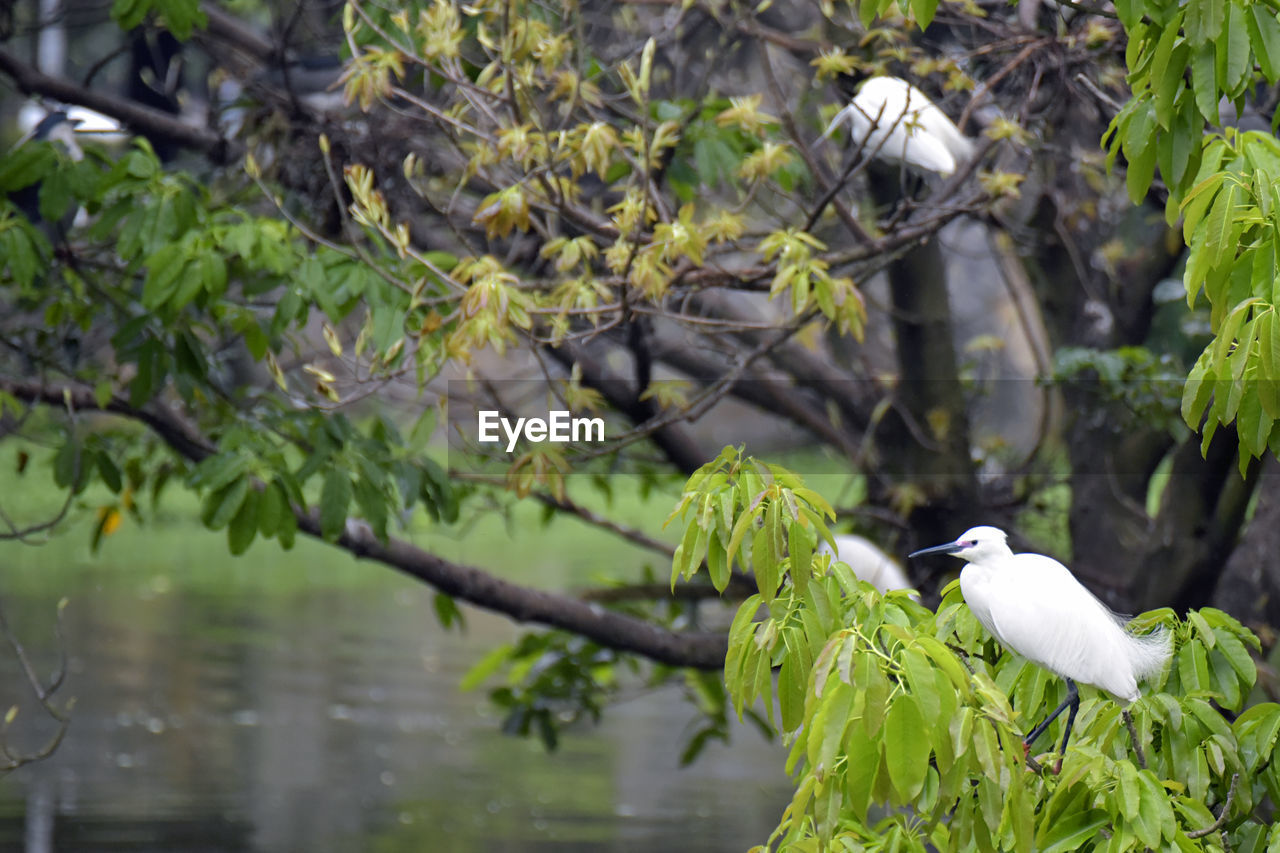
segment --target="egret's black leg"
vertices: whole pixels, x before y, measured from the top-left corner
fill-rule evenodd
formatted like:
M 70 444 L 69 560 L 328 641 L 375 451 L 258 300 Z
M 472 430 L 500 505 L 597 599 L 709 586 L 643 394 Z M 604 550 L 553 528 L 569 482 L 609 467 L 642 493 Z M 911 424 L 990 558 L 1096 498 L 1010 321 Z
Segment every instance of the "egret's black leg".
M 1067 722 L 1060 752 L 1054 766 L 1054 774 L 1060 773 L 1067 745 L 1079 706 L 1079 698 L 1074 683 L 1069 682 L 1070 686 L 1069 694 L 1073 699 L 1069 707 Z
M 1070 679 L 1065 679 L 1068 686 L 1068 692 L 1066 698 L 1051 712 L 1049 716 L 1031 731 L 1023 740 L 1024 746 L 1029 749 L 1033 743 L 1064 710 L 1071 708 L 1067 725 L 1067 737 L 1069 737 L 1071 727 L 1079 705 L 1078 691 L 1075 683 Z M 1064 736 L 1063 751 L 1065 751 L 1066 739 Z

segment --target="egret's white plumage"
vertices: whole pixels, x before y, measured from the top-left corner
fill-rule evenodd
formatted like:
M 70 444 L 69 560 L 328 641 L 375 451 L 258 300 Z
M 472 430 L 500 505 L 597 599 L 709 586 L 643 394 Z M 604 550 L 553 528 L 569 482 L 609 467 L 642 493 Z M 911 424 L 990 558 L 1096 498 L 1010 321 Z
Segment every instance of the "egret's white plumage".
M 838 534 L 833 537 L 837 548 L 833 559 L 846 563 L 858 578 L 871 584 L 882 593 L 898 589 L 910 589 L 912 586 L 901 566 L 891 557 L 871 541 L 857 534 Z M 833 554 L 830 546 L 823 542 L 818 549 L 819 554 Z
M 1006 543 L 1006 533 L 994 527 L 982 526 L 967 530 L 954 542 L 910 554 L 948 553 L 968 561 L 960 576 L 961 593 L 973 614 L 1001 645 L 1067 680 L 1068 698 L 1023 740 L 1027 748 L 1064 709 L 1071 708 L 1061 750 L 1064 754 L 1079 701 L 1074 682 L 1086 683 L 1106 691 L 1127 704 L 1139 698 L 1138 683 L 1163 669 L 1171 655 L 1171 636 L 1162 628 L 1141 636 L 1126 628 L 1126 619 L 1114 613 L 1080 584 L 1063 564 L 1047 556 L 1026 553 L 1014 554 Z
M 1140 636 L 1126 629 L 1124 620 L 1095 597 L 1057 560 L 1038 554 L 1011 552 L 1004 531 L 986 525 L 967 530 L 951 547 L 950 553 L 967 561 L 959 579 L 962 595 L 979 622 L 1006 648 L 1065 678 L 1095 686 L 1129 703 L 1139 697 L 1137 683 L 1160 671 L 1170 656 L 1170 638 L 1164 629 Z
M 823 135 L 828 137 L 842 122 L 849 125 L 851 137 L 868 153 L 888 162 L 903 163 L 911 167 L 935 172 L 945 177 L 951 175 L 960 163 L 973 156 L 973 144 L 925 94 L 906 81 L 896 77 L 878 76 L 866 81 L 849 105 L 836 114 Z
M 109 144 L 117 144 L 127 139 L 127 132 L 119 121 L 91 109 L 77 105 L 72 105 L 53 112 L 37 101 L 29 100 L 20 107 L 18 117 L 18 127 L 25 136 L 31 134 L 40 123 L 55 112 L 62 112 L 70 122 L 75 132 L 82 134 L 93 134 L 99 141 Z

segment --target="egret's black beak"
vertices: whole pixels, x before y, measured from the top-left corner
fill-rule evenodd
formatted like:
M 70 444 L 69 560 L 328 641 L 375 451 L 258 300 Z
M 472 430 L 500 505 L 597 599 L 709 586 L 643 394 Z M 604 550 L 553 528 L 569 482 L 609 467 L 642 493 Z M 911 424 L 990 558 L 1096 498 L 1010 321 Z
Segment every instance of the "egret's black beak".
M 957 542 L 952 542 L 941 545 L 930 547 L 916 551 L 908 555 L 908 559 L 925 555 L 938 553 L 945 554 L 951 554 L 961 550 L 965 547 L 964 544 Z

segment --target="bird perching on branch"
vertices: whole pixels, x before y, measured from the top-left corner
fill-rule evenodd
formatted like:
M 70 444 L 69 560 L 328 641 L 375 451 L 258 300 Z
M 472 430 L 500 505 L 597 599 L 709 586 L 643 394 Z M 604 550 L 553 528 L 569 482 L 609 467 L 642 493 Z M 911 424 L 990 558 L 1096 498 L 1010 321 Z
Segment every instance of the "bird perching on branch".
M 1127 627 L 1127 620 L 1113 612 L 1087 590 L 1063 564 L 1047 556 L 1027 553 L 1014 554 L 1006 543 L 1006 533 L 994 527 L 982 526 L 965 531 L 955 542 L 915 551 L 910 557 L 936 553 L 952 554 L 968 562 L 960 574 L 960 590 L 973 615 L 1002 646 L 1066 680 L 1068 696 L 1047 718 L 1023 738 L 1026 751 L 1064 709 L 1070 709 L 1055 772 L 1060 768 L 1079 703 L 1076 681 L 1102 689 L 1127 705 L 1139 697 L 1138 683 L 1162 671 L 1171 656 L 1171 636 L 1162 628 L 1148 634 L 1137 634 Z
M 850 103 L 836 114 L 822 136 L 828 137 L 842 124 L 848 124 L 851 140 L 864 154 L 891 163 L 899 163 L 918 170 L 934 172 L 944 177 L 950 176 L 958 166 L 972 157 L 974 152 L 973 142 L 962 133 L 953 122 L 916 87 L 898 77 L 878 76 L 866 80 Z

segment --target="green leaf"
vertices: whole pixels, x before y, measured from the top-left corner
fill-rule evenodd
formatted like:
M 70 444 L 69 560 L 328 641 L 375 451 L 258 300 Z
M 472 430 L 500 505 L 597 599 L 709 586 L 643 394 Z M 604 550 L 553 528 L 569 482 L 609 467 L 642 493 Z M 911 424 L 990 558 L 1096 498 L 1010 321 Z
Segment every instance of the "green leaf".
M 96 455 L 97 467 L 104 483 L 112 492 L 118 494 L 123 486 L 120 469 L 107 451 L 99 451 Z
M 1263 410 L 1272 419 L 1280 418 L 1280 323 L 1277 319 L 1276 311 L 1272 309 L 1261 313 L 1255 321 L 1258 327 L 1257 337 L 1259 345 L 1257 381 L 1257 394 Z
M 387 527 L 389 518 L 388 502 L 390 498 L 368 478 L 362 476 L 355 481 L 354 496 L 361 515 L 370 526 L 376 537 L 383 543 L 389 539 Z
M 1216 646 L 1245 687 L 1250 689 L 1257 679 L 1257 666 L 1242 642 L 1232 633 L 1222 628 L 1214 628 L 1213 632 L 1216 636 L 1217 641 Z
M 1197 106 L 1206 120 L 1215 125 L 1220 124 L 1218 106 L 1220 97 L 1216 69 L 1216 51 L 1212 41 L 1207 41 L 1194 46 L 1191 60 L 1192 74 L 1192 87 Z
M 114 0 L 110 13 L 112 18 L 122 29 L 129 30 L 138 26 L 145 17 L 149 9 L 149 4 L 144 0 Z
M 1126 184 L 1131 201 L 1136 204 L 1144 198 L 1153 178 L 1156 160 L 1157 149 L 1154 143 L 1157 127 L 1154 101 L 1148 98 L 1137 105 L 1127 128 L 1124 152 L 1128 162 L 1126 173 Z
M 1245 769 L 1251 774 L 1257 771 L 1258 766 L 1272 755 L 1277 736 L 1280 732 L 1280 705 L 1268 702 L 1252 706 L 1242 713 L 1232 724 L 1240 750 L 1240 755 L 1245 765 Z
M 1127 820 L 1131 821 L 1135 819 L 1139 811 L 1140 803 L 1140 786 L 1138 780 L 1137 768 L 1130 762 L 1125 761 L 1117 763 L 1119 774 L 1117 781 L 1117 798 L 1121 813 Z
M 188 485 L 196 489 L 217 490 L 248 472 L 251 466 L 251 459 L 244 454 L 234 451 L 227 451 L 206 458 L 197 465 L 188 480 Z
M 1155 105 L 1156 115 L 1162 127 L 1168 130 L 1174 131 L 1174 144 L 1177 145 L 1180 139 L 1188 148 L 1192 142 L 1198 147 L 1199 139 L 1185 138 L 1174 125 L 1174 106 L 1185 86 L 1183 80 L 1190 53 L 1190 49 L 1184 41 L 1178 41 L 1159 77 L 1152 76 L 1156 83 L 1155 96 Z M 1181 185 L 1180 175 L 1174 182 Z
M 72 201 L 72 194 L 69 173 L 63 169 L 58 169 L 49 173 L 39 187 L 38 206 L 40 215 L 47 223 L 58 223 L 68 211 Z
M 937 9 L 938 0 L 910 0 L 910 6 L 912 14 L 915 18 L 921 30 L 926 29 L 933 19 Z
M 1212 358 L 1214 372 L 1220 376 L 1225 376 L 1224 364 L 1232 351 L 1237 337 L 1242 328 L 1255 300 L 1248 299 L 1235 306 L 1216 331 L 1217 338 L 1214 342 Z
M 218 530 L 229 523 L 243 504 L 250 489 L 250 479 L 246 476 L 241 476 L 222 488 L 211 492 L 206 496 L 202 511 L 202 521 L 210 530 Z
M 1193 238 L 1193 242 L 1201 240 L 1208 255 L 1210 268 L 1223 265 L 1235 256 L 1240 227 L 1237 221 L 1241 197 L 1241 189 L 1235 181 L 1227 178 L 1222 189 L 1215 198 L 1209 213 Z M 1211 302 L 1218 301 L 1218 294 L 1208 290 L 1207 295 Z
M 164 305 L 177 290 L 186 265 L 185 246 L 179 243 L 171 243 L 163 246 L 146 259 L 147 272 L 142 291 L 142 303 L 146 308 L 154 310 Z
M 1169 808 L 1167 798 L 1148 770 L 1139 771 L 1138 778 L 1140 794 L 1140 807 L 1132 825 L 1139 840 L 1150 849 L 1162 849 L 1160 844 L 1162 819 L 1161 811 Z
M 353 495 L 353 490 L 350 478 L 345 472 L 337 468 L 331 468 L 325 478 L 321 493 L 319 510 L 321 534 L 327 541 L 336 541 L 343 531 L 346 523 L 348 508 Z
M 1224 21 L 1226 0 L 1190 0 L 1187 7 L 1185 26 L 1188 40 L 1194 47 L 1216 40 L 1221 33 Z
M 782 728 L 783 732 L 792 732 L 801 725 L 805 701 L 805 691 L 807 684 L 807 669 L 794 651 L 790 651 L 784 657 L 780 668 L 777 686 Z
M 899 696 L 890 707 L 884 723 L 885 756 L 890 778 L 901 802 L 909 803 L 920 794 L 929 765 L 928 760 L 931 748 L 926 732 L 924 719 L 914 698 L 909 696 Z
M 287 498 L 282 487 L 278 482 L 274 481 L 264 486 L 259 503 L 257 522 L 259 533 L 265 537 L 273 536 L 280 527 L 282 517 L 288 510 Z
M 700 532 L 696 516 L 688 524 L 681 542 L 677 547 L 673 560 L 673 567 L 671 581 L 673 589 L 677 578 L 689 579 L 696 571 L 698 564 L 695 560 Z
M 733 528 L 729 542 L 726 549 L 730 561 L 737 559 L 741 565 L 745 565 L 745 559 L 740 552 L 744 536 L 751 527 L 756 515 L 755 510 L 744 510 L 737 520 Z
M 492 675 L 506 662 L 510 659 L 514 651 L 513 645 L 500 645 L 490 651 L 468 670 L 459 683 L 459 687 L 464 693 L 472 690 Z
M 1227 16 L 1223 37 L 1216 41 L 1218 73 L 1221 89 L 1230 96 L 1238 94 L 1245 81 L 1246 76 L 1251 66 L 1250 38 L 1246 21 L 1246 12 L 1242 6 L 1234 2 L 1226 2 Z
M 1172 61 L 1175 46 L 1186 48 L 1181 36 L 1181 26 L 1183 19 L 1183 10 L 1178 10 L 1170 21 L 1164 22 L 1164 28 L 1151 55 L 1151 67 L 1150 76 L 1156 100 L 1156 113 L 1160 120 L 1160 125 L 1166 129 L 1170 127 L 1170 113 L 1167 108 L 1173 104 L 1172 96 L 1177 92 L 1176 83 L 1180 81 L 1185 70 L 1185 58 L 1183 66 L 1176 66 Z M 1161 105 L 1161 100 L 1165 100 L 1165 110 Z M 1176 70 L 1176 77 L 1172 76 Z
M 1255 387 L 1243 388 L 1236 414 L 1236 430 L 1239 441 L 1239 468 L 1242 478 L 1246 476 L 1251 459 L 1260 457 L 1266 449 L 1271 430 L 1273 419 L 1263 412 Z
M 794 520 L 790 523 L 788 542 L 791 560 L 791 576 L 794 584 L 800 592 L 804 591 L 812 574 L 812 545 L 804 527 L 799 520 Z
M 834 769 L 836 758 L 839 754 L 846 726 L 849 722 L 850 711 L 854 697 L 854 692 L 851 687 L 838 679 L 828 679 L 826 692 L 811 719 L 808 747 L 808 757 L 810 765 L 814 770 L 823 769 L 829 772 Z
M 1211 351 L 1207 347 L 1191 370 L 1183 390 L 1181 405 L 1181 414 L 1185 423 L 1193 430 L 1198 430 L 1205 409 L 1215 389 L 1214 377 L 1209 372 L 1211 365 Z
M 915 639 L 918 645 L 950 680 L 955 688 L 967 697 L 971 691 L 967 672 L 955 653 L 935 638 L 927 636 L 920 636 Z
M 846 742 L 846 769 L 844 779 L 844 794 L 850 810 L 857 820 L 865 820 L 871 799 L 876 773 L 881 764 L 881 744 L 879 739 L 867 735 L 862 726 L 852 724 L 847 729 Z
M 1266 78 L 1274 83 L 1280 76 L 1280 20 L 1273 9 L 1263 2 L 1257 2 L 1249 5 L 1247 10 L 1246 21 L 1252 47 L 1259 66 Z
M 1204 617 L 1195 610 L 1188 610 L 1187 615 L 1187 620 L 1196 630 L 1197 634 L 1208 649 L 1212 649 L 1216 641 L 1216 637 Z
M 909 647 L 902 650 L 901 659 L 912 695 L 914 696 L 923 719 L 930 728 L 934 727 L 940 722 L 939 717 L 941 702 L 934 676 L 936 671 L 919 648 Z
M 1199 181 L 1180 203 L 1179 210 L 1183 217 L 1183 240 L 1190 243 L 1195 232 L 1216 195 L 1226 180 L 1226 175 L 1216 172 Z
M 250 545 L 258 532 L 257 508 L 260 501 L 259 494 L 255 489 L 250 488 L 246 493 L 243 501 L 228 525 L 228 547 L 231 555 L 239 555 L 244 553 Z
M 1067 815 L 1056 816 L 1052 822 L 1050 830 L 1041 840 L 1038 849 L 1041 853 L 1060 853 L 1079 849 L 1084 841 L 1097 837 L 1098 830 L 1107 825 L 1108 819 L 1106 813 L 1096 809 L 1085 811 L 1077 811 Z
M 55 165 L 57 160 L 52 143 L 19 146 L 16 150 L 6 151 L 4 158 L 0 158 L 0 190 L 14 191 L 32 185 L 44 178 Z
M 707 562 L 709 574 L 713 586 L 718 592 L 723 592 L 727 586 L 731 576 L 730 567 L 726 550 L 720 539 L 720 534 L 719 530 L 713 530 L 709 538 L 707 553 Z
M 443 593 L 438 592 L 433 595 L 432 601 L 434 610 L 441 626 L 447 630 L 455 624 L 463 625 L 463 613 L 458 607 L 453 597 Z
M 1212 690 L 1212 684 L 1208 668 L 1206 651 L 1202 643 L 1197 640 L 1193 640 L 1183 645 L 1179 650 L 1177 665 L 1182 688 L 1185 692 L 1206 691 Z

